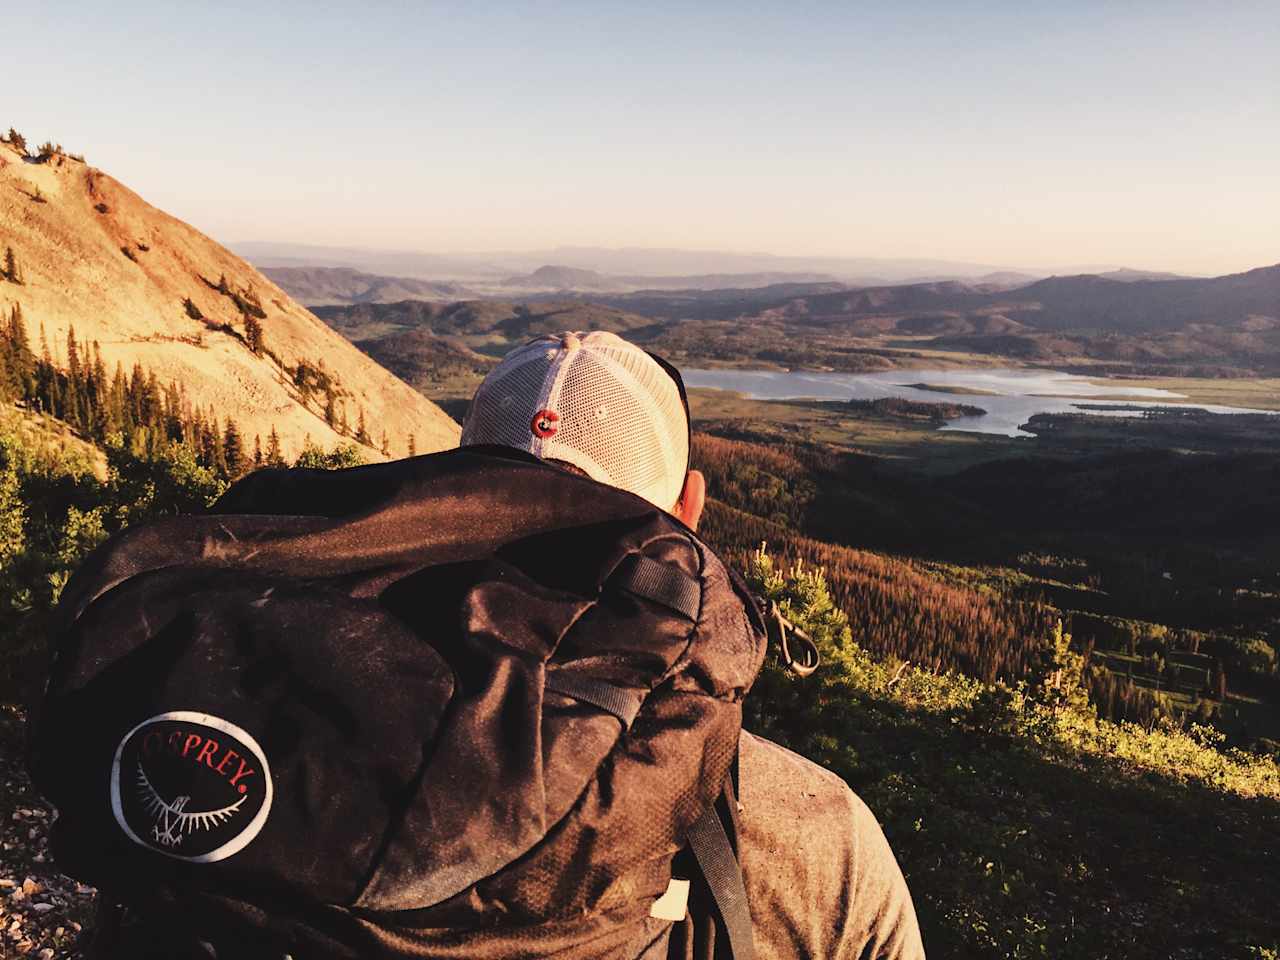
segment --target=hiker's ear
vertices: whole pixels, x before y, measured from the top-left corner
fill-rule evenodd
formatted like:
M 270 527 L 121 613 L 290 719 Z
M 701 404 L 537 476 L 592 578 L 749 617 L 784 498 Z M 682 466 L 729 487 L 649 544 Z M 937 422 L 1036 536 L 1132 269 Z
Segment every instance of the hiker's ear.
M 706 491 L 706 483 L 703 474 L 697 470 L 690 470 L 686 475 L 682 491 L 673 511 L 674 515 L 692 530 L 696 530 L 705 505 Z

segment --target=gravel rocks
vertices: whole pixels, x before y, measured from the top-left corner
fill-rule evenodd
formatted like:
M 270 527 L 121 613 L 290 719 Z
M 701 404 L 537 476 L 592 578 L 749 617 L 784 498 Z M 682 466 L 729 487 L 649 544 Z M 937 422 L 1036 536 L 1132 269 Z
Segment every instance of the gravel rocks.
M 22 717 L 11 706 L 0 706 L 0 957 L 33 957 L 42 960 L 80 960 L 89 938 L 81 932 L 92 923 L 96 891 L 56 871 L 48 852 L 48 831 L 55 818 L 54 810 L 44 803 L 31 784 L 21 759 Z

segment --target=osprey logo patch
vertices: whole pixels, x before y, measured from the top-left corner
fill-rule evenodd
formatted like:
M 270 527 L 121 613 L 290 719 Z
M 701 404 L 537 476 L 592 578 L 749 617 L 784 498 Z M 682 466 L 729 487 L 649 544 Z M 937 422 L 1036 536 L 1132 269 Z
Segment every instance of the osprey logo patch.
M 191 711 L 165 712 L 142 722 L 126 734 L 116 750 L 111 771 L 110 798 L 115 819 L 131 840 L 149 849 L 179 859 L 201 863 L 217 862 L 239 852 L 259 833 L 269 814 L 274 789 L 264 752 L 245 730 L 217 716 Z

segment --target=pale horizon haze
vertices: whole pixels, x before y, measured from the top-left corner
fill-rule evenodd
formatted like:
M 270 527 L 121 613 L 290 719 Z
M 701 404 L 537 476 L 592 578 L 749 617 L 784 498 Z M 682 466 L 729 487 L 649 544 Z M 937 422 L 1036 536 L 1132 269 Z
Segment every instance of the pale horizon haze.
M 797 256 L 927 258 L 1045 269 L 1093 262 L 1204 275 L 1280 263 L 1280 3 L 1105 3 L 703 4 L 696 6 L 556 3 L 511 6 L 391 3 L 139 3 L 26 5 L 6 10 L 4 129 L 13 124 L 33 145 L 50 138 L 116 177 L 154 204 L 224 242 L 269 241 L 450 253 L 582 246 L 705 249 Z

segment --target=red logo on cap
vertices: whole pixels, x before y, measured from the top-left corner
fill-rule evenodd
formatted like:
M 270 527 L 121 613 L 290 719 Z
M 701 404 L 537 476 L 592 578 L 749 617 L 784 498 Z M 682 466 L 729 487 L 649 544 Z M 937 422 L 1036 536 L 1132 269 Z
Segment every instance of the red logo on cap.
M 559 414 L 554 411 L 550 410 L 541 410 L 532 418 L 531 428 L 534 435 L 540 438 L 549 438 L 555 435 L 558 429 Z

